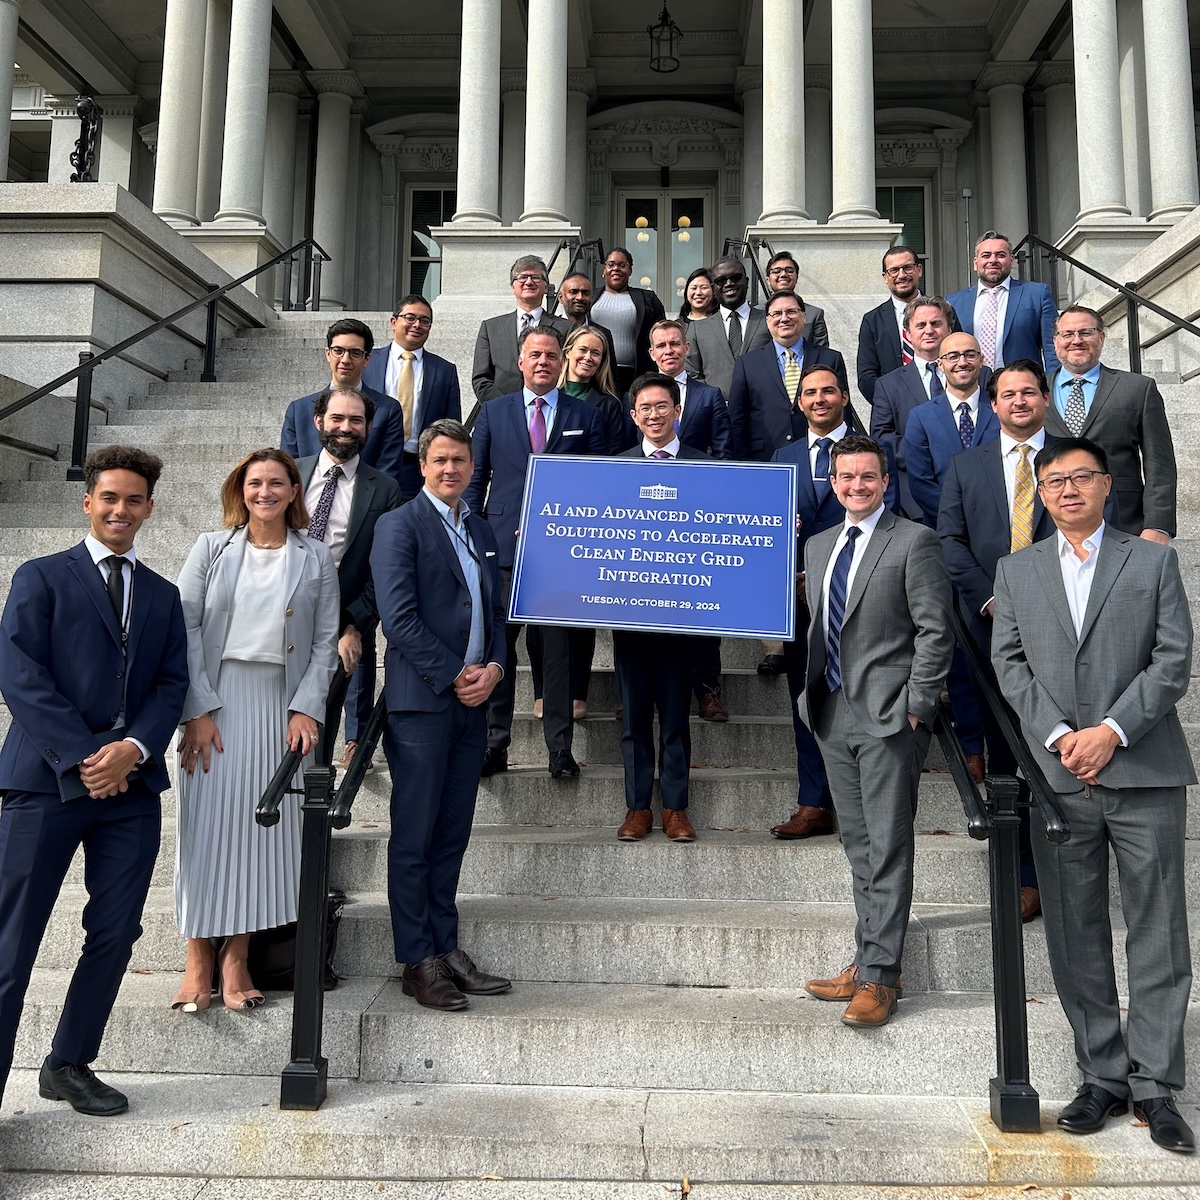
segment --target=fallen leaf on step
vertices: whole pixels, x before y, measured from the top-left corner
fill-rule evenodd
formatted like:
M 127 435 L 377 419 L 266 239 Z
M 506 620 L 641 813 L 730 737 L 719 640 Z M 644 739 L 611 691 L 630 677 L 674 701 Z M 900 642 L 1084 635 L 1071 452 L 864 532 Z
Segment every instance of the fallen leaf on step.
M 368 829 L 373 829 L 379 827 L 377 823 L 362 823 L 359 828 Z
M 1148 1122 L 1141 1120 L 1135 1120 L 1130 1122 L 1131 1126 L 1137 1128 L 1148 1128 Z
M 560 898 L 556 895 L 544 896 L 543 899 L 546 901 L 554 901 Z
M 752 831 L 745 827 L 719 827 L 719 831 L 728 832 L 737 832 L 741 833 L 744 832 L 748 833 Z
M 155 973 L 151 970 L 145 969 L 138 969 L 134 968 L 136 969 L 131 969 L 131 973 L 142 975 L 151 975 Z
M 1026 999 L 1027 1004 L 1044 1004 L 1044 1001 L 1036 997 L 1028 996 Z
M 478 1177 L 480 1181 L 503 1181 L 504 1177 L 496 1175 L 482 1175 Z
M 193 1122 L 187 1121 L 179 1122 L 169 1125 L 169 1130 L 173 1131 L 191 1124 Z

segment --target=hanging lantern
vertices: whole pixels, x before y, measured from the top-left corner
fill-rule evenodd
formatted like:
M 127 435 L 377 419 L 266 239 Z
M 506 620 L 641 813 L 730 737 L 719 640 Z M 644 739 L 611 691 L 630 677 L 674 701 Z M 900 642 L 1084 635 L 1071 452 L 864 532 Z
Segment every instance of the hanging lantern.
M 650 68 L 656 72 L 667 73 L 677 70 L 681 64 L 677 55 L 678 45 L 683 36 L 679 26 L 674 22 L 665 6 L 660 14 L 658 23 L 647 28 L 650 41 Z

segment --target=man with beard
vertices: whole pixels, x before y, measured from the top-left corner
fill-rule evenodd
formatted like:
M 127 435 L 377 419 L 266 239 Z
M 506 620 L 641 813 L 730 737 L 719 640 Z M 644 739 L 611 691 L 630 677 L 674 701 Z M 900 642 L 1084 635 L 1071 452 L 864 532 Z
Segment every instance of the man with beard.
M 376 407 L 370 395 L 345 387 L 334 387 L 320 394 L 315 401 L 313 421 L 322 448 L 320 453 L 298 459 L 306 506 L 311 517 L 307 535 L 326 544 L 338 569 L 341 594 L 339 656 L 347 674 L 352 674 L 363 659 L 365 643 L 369 648 L 368 660 L 362 670 L 375 672 L 374 631 L 379 619 L 369 560 L 376 521 L 384 513 L 401 506 L 401 487 L 395 479 L 365 463 L 360 457 L 370 433 Z M 354 744 L 374 701 L 373 678 L 347 697 L 347 763 L 355 750 Z

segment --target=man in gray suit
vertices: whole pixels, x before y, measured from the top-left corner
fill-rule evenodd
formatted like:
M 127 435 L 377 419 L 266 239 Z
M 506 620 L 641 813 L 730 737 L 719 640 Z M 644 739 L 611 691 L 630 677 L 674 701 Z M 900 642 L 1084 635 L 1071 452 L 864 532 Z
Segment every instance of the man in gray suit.
M 1160 1147 L 1192 1153 L 1195 1139 L 1170 1095 L 1184 1085 L 1184 1029 L 1191 979 L 1184 878 L 1186 786 L 1197 781 L 1175 706 L 1188 689 L 1192 644 L 1190 615 L 1176 556 L 1171 550 L 1105 525 L 1102 510 L 1112 482 L 1105 453 L 1096 443 L 1077 437 L 1046 446 L 1036 458 L 1037 488 L 1058 532 L 997 562 L 992 658 L 1002 691 L 1017 711 L 1025 737 L 1070 823 L 1071 837 L 1060 845 L 1033 839 L 1052 974 L 1071 1027 L 1084 1084 L 1057 1120 L 1070 1133 L 1096 1132 L 1111 1113 L 1124 1113 L 1129 1099 Z M 1129 990 L 1126 1036 L 1122 1037 L 1109 916 L 1109 843 L 1116 856 L 1125 919 Z
M 806 696 L 809 722 L 824 761 L 844 847 L 851 865 L 857 918 L 854 961 L 836 977 L 806 982 L 806 990 L 820 1000 L 849 1001 L 841 1020 L 848 1025 L 874 1028 L 889 1021 L 900 995 L 900 967 L 913 890 L 914 819 L 918 783 L 940 694 L 951 663 L 950 585 L 936 533 L 885 510 L 884 499 L 889 480 L 885 448 L 868 438 L 851 434 L 830 449 L 830 482 L 846 513 L 844 522 L 812 537 L 805 546 L 804 585 L 811 611 Z
M 730 392 L 735 359 L 770 343 L 763 307 L 751 307 L 747 301 L 748 277 L 742 260 L 729 255 L 718 260 L 712 269 L 713 287 L 719 301 L 718 309 L 706 320 L 692 323 L 689 330 L 690 348 L 686 364 L 687 372 L 701 381 L 718 388 L 727 399 Z
M 1050 379 L 1052 402 L 1046 414 L 1046 432 L 1055 437 L 1087 437 L 1105 449 L 1112 473 L 1122 530 L 1165 545 L 1176 532 L 1176 462 L 1163 400 L 1155 382 L 1144 375 L 1110 369 L 1100 363 L 1106 335 L 1100 314 L 1077 304 L 1064 309 L 1055 323 L 1055 349 L 1062 366 Z

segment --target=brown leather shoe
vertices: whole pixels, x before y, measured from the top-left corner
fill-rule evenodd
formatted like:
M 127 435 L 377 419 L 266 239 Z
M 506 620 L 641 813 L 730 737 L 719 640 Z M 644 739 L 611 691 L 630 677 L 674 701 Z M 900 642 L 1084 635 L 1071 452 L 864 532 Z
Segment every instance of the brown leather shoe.
M 454 983 L 461 992 L 478 995 L 497 995 L 509 991 L 512 985 L 509 979 L 482 972 L 468 955 L 460 947 L 442 956 L 442 961 L 449 969 Z
M 801 804 L 789 820 L 770 829 L 771 835 L 783 840 L 803 839 L 817 834 L 833 833 L 833 809 L 823 808 Z
M 1020 886 L 1020 909 L 1022 922 L 1026 923 L 1031 921 L 1041 914 L 1042 910 L 1039 889 L 1029 886 Z
M 708 691 L 700 698 L 698 704 L 698 714 L 704 720 L 712 722 L 727 722 L 729 718 L 729 713 L 721 701 L 719 695 L 714 691 Z
M 967 766 L 973 781 L 977 784 L 982 784 L 984 779 L 985 769 L 985 762 L 983 754 L 972 754 L 965 756 Z
M 856 987 L 853 995 L 841 1019 L 845 1025 L 872 1027 L 886 1024 L 895 1012 L 897 1005 L 897 989 L 878 983 L 859 982 Z
M 653 825 L 652 811 L 648 809 L 629 809 L 625 819 L 619 829 L 617 835 L 618 839 L 624 841 L 635 841 L 644 839 L 651 830 Z
M 469 1008 L 469 1001 L 455 985 L 448 965 L 439 957 L 431 955 L 414 965 L 405 967 L 402 976 L 402 990 L 405 995 L 413 996 L 421 1006 L 446 1011 L 457 1011 Z
M 664 809 L 662 815 L 662 825 L 664 834 L 672 841 L 681 842 L 692 842 L 696 840 L 696 832 L 689 819 L 685 810 L 678 810 Z
M 850 964 L 838 975 L 831 978 L 809 980 L 804 986 L 805 990 L 817 999 L 825 1001 L 849 1001 L 858 985 L 858 972 L 855 964 Z M 897 999 L 903 998 L 902 978 L 898 978 L 895 989 Z

